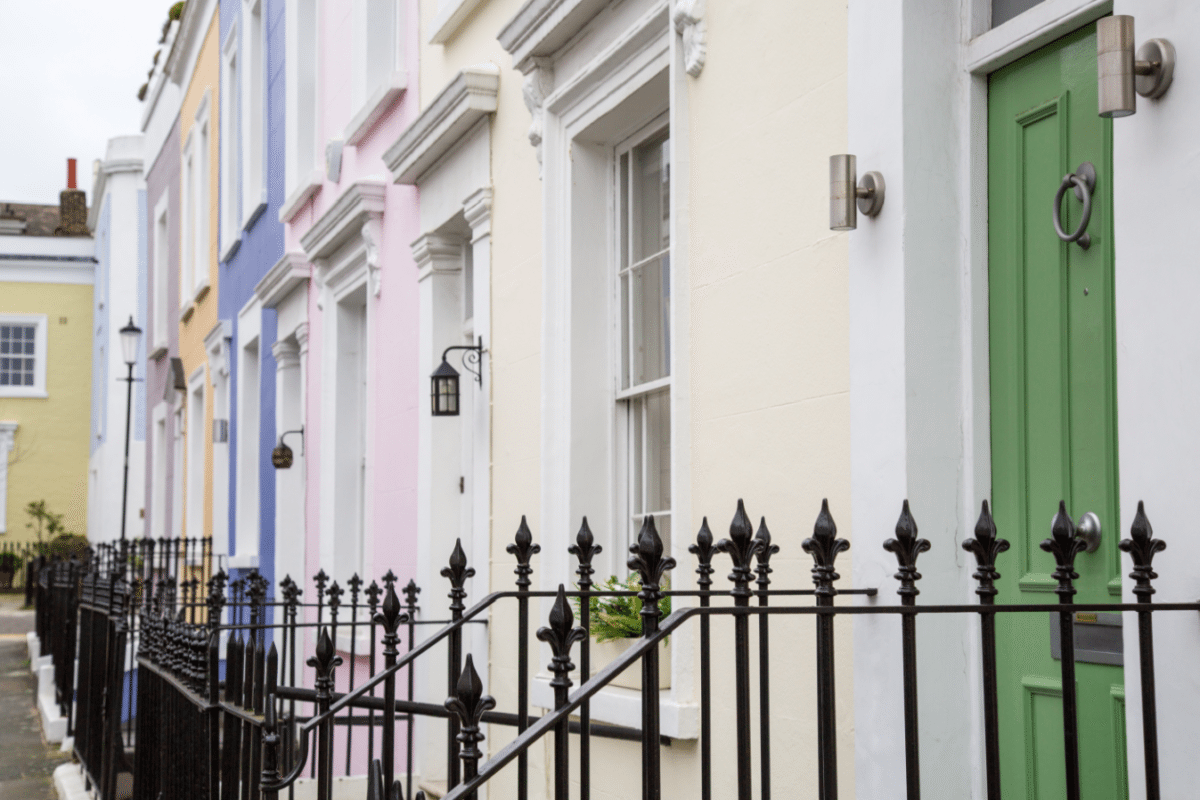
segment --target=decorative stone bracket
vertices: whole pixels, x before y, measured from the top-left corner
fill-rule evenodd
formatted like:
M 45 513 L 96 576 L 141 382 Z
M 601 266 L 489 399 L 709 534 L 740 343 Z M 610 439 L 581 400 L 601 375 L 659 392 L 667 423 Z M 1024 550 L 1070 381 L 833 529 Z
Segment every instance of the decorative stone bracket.
M 542 160 L 544 105 L 546 99 L 553 89 L 554 83 L 552 61 L 547 58 L 535 57 L 533 61 L 533 66 L 525 76 L 523 87 L 523 96 L 524 102 L 532 117 L 527 137 L 536 150 L 540 177 Z
M 673 18 L 675 28 L 682 38 L 685 69 L 691 77 L 698 77 L 705 65 L 707 52 L 705 12 L 707 0 L 676 0 Z

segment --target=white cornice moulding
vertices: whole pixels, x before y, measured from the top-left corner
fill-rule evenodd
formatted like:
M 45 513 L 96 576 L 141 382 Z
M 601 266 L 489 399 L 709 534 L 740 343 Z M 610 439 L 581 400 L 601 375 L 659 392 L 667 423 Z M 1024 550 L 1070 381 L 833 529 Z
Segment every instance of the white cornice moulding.
M 401 69 L 390 74 L 387 79 L 373 94 L 347 125 L 343 136 L 346 146 L 357 146 L 407 89 L 407 73 Z
M 429 34 L 429 44 L 443 44 L 450 40 L 474 10 L 482 4 L 484 0 L 454 0 L 441 9 L 431 24 Z
M 93 285 L 95 280 L 95 266 L 91 263 L 84 265 L 76 263 L 65 266 L 59 263 L 21 260 L 7 261 L 0 261 L 0 283 L 37 283 L 71 285 Z
M 533 57 L 552 55 L 609 5 L 609 0 L 527 0 L 497 37 L 503 49 L 512 56 L 514 67 L 526 74 Z
M 286 252 L 266 274 L 255 287 L 255 292 L 264 308 L 275 308 L 300 286 L 307 283 L 311 276 L 312 268 L 302 252 Z
M 209 19 L 216 10 L 213 0 L 192 0 L 185 4 L 179 30 L 171 47 L 164 70 L 170 77 L 173 82 L 182 87 L 185 73 L 190 73 L 195 61 L 190 55 L 193 49 L 199 51 L 199 39 L 208 28 L 202 23 Z
M 278 215 L 279 222 L 286 224 L 290 223 L 305 204 L 322 189 L 324 176 L 320 170 L 313 169 L 284 202 L 280 208 Z
M 312 226 L 301 238 L 301 245 L 310 260 L 326 259 L 333 255 L 351 236 L 361 236 L 363 224 L 374 216 L 381 216 L 385 210 L 386 183 L 378 179 L 364 179 L 351 184 L 326 212 Z
M 383 155 L 383 160 L 392 174 L 395 183 L 416 184 L 427 170 L 452 148 L 480 119 L 496 110 L 500 75 L 499 68 L 490 62 L 463 69 L 439 94 Z

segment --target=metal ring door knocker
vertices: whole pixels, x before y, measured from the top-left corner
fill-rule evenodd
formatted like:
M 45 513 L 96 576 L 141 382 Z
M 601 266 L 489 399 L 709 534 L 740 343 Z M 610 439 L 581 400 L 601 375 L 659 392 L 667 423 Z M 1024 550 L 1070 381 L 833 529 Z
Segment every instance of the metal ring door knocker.
M 1092 211 L 1092 195 L 1096 180 L 1096 172 L 1092 162 L 1083 162 L 1075 172 L 1064 175 L 1054 199 L 1053 222 L 1056 234 L 1064 243 L 1076 242 L 1086 251 L 1090 245 L 1090 236 L 1086 231 Z M 1077 229 L 1071 235 L 1065 232 L 1062 225 L 1060 208 L 1066 189 L 1073 187 L 1075 196 L 1083 203 L 1082 215 Z

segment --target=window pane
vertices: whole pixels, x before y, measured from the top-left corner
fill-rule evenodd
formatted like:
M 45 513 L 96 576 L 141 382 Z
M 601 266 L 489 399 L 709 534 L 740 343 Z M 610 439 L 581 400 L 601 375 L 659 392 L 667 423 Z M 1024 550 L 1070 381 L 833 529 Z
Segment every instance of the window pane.
M 992 5 L 991 26 L 995 27 L 1012 19 L 1042 2 L 1044 0 L 993 0 Z
M 628 226 L 630 218 L 629 195 L 629 153 L 625 153 L 620 156 L 619 169 L 620 197 L 618 226 L 619 234 L 620 268 L 625 270 L 629 265 L 629 243 L 630 237 Z
M 643 402 L 640 398 L 629 402 L 630 428 L 630 440 L 629 444 L 630 462 L 630 502 L 632 513 L 639 518 L 644 511 L 644 417 Z
M 620 279 L 620 303 L 621 309 L 620 324 L 620 335 L 621 389 L 627 389 L 630 385 L 629 352 L 630 316 L 630 277 L 628 273 L 623 273 Z
M 643 401 L 646 408 L 645 418 L 646 490 L 645 504 L 648 511 L 652 513 L 669 511 L 671 507 L 670 487 L 671 483 L 670 446 L 670 393 L 663 391 L 646 397 Z
M 669 138 L 664 134 L 637 147 L 633 152 L 632 174 L 634 198 L 634 207 L 631 222 L 633 226 L 634 262 L 647 258 L 667 248 L 669 243 Z
M 632 270 L 632 302 L 634 344 L 631 383 L 635 385 L 655 380 L 669 375 L 668 346 L 667 328 L 669 324 L 669 256 L 663 255 Z

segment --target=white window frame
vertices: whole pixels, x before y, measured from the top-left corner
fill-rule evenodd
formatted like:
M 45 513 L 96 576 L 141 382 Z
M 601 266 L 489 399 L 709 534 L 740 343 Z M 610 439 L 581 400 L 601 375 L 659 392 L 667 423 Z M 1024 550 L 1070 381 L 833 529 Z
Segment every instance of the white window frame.
M 205 367 L 201 365 L 189 379 L 186 409 L 186 536 L 190 538 L 205 536 L 204 520 L 205 508 L 204 498 L 206 485 L 205 465 L 207 441 L 206 430 L 207 405 L 209 401 Z
M 404 24 L 406 4 L 395 0 L 353 0 L 352 13 L 353 38 L 351 72 L 351 108 L 356 109 L 342 136 L 347 145 L 357 145 L 368 135 L 373 127 L 405 90 L 408 78 L 404 67 Z
M 192 287 L 194 282 L 196 249 L 195 239 L 197 235 L 194 210 L 195 200 L 193 185 L 196 181 L 195 172 L 195 158 L 196 140 L 194 129 L 188 136 L 183 150 L 181 168 L 181 219 L 180 242 L 180 261 L 178 295 L 180 309 L 185 311 L 191 305 Z
M 222 154 L 221 163 L 220 228 L 221 260 L 225 261 L 232 256 L 240 242 L 240 200 L 244 191 L 242 183 L 242 162 L 244 147 L 241 133 L 244 110 L 238 98 L 245 93 L 240 90 L 244 63 L 239 47 L 239 28 L 236 19 L 230 29 L 222 52 L 221 73 L 221 84 L 224 89 L 221 95 L 222 111 L 220 121 Z
M 264 14 L 265 0 L 242 0 L 243 25 L 240 93 L 241 193 L 241 228 L 246 229 L 253 225 L 266 206 L 265 153 L 266 121 L 266 40 Z
M 258 567 L 260 523 L 260 445 L 264 359 L 260 301 L 256 297 L 239 312 L 237 335 L 237 406 L 236 429 L 237 442 L 235 548 L 236 566 L 244 568 Z
M 193 203 L 194 249 L 192 282 L 188 289 L 193 301 L 199 302 L 210 286 L 209 271 L 211 208 L 211 177 L 210 173 L 211 143 L 210 111 L 211 89 L 205 94 L 196 113 L 194 125 L 190 137 L 195 144 L 192 166 L 193 172 Z
M 181 538 L 183 533 L 184 514 L 185 472 L 186 455 L 185 451 L 186 433 L 186 405 L 183 393 L 177 391 L 172 412 L 173 421 L 172 438 L 172 511 L 170 527 L 172 538 Z
M 153 272 L 154 278 L 154 305 L 151 336 L 153 343 L 151 350 L 152 357 L 166 353 L 169 345 L 168 323 L 169 283 L 169 258 L 170 232 L 169 199 L 168 194 L 164 192 L 155 205 L 153 218 L 154 232 Z
M 152 538 L 164 538 L 170 535 L 167 529 L 166 504 L 167 444 L 167 424 L 168 408 L 166 402 L 161 402 L 152 409 L 150 430 L 151 444 L 151 478 L 150 501 L 151 505 L 148 535 Z
M 33 386 L 0 386 L 0 398 L 48 398 L 46 382 L 46 369 L 48 357 L 48 329 L 47 314 L 0 314 L 0 324 L 25 325 L 35 325 L 35 381 Z
M 285 90 L 286 94 L 285 127 L 285 200 L 279 211 L 280 222 L 290 222 L 295 215 L 322 186 L 324 176 L 320 163 L 320 128 L 318 112 L 320 108 L 320 0 L 286 0 L 286 15 Z
M 669 136 L 669 114 L 662 113 L 612 149 L 613 179 L 610 183 L 612 216 L 611 298 L 613 314 L 613 354 L 615 417 L 614 421 L 613 462 L 617 475 L 614 485 L 615 518 L 626 531 L 626 540 L 612 543 L 622 554 L 635 542 L 645 516 L 652 514 L 660 524 L 665 519 L 668 527 L 658 524 L 658 530 L 665 540 L 671 542 L 671 509 L 644 509 L 641 513 L 635 512 L 634 492 L 645 492 L 647 461 L 645 451 L 645 441 L 641 442 L 643 467 L 642 486 L 634 486 L 632 415 L 638 402 L 661 392 L 671 396 L 673 363 L 668 351 L 668 375 L 623 388 L 627 354 L 622 352 L 625 340 L 620 329 L 622 318 L 620 267 L 621 238 L 631 238 L 630 221 L 621 219 L 620 173 L 622 156 L 631 156 L 637 147 L 665 132 Z M 667 314 L 668 342 L 673 342 L 673 319 Z M 627 332 L 629 347 L 634 348 L 631 313 L 629 323 L 632 329 Z M 667 253 L 670 266 L 671 245 L 668 241 Z M 674 420 L 673 402 L 669 419 Z M 634 267 L 631 256 L 630 270 Z

